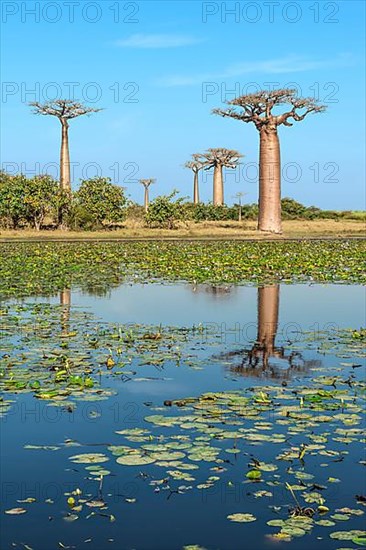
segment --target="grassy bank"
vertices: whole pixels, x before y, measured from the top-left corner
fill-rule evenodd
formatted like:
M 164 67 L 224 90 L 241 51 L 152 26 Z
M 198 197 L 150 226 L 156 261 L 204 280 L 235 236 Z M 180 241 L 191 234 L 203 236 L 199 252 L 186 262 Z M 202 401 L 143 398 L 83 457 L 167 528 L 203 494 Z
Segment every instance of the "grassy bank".
M 72 231 L 44 230 L 40 231 L 28 230 L 0 230 L 0 241 L 15 240 L 80 240 L 147 239 L 248 239 L 252 240 L 285 239 L 302 239 L 326 237 L 336 238 L 343 237 L 366 237 L 366 223 L 364 219 L 358 220 L 287 220 L 283 222 L 283 231 L 282 236 L 256 232 L 256 222 L 252 221 L 238 222 L 233 221 L 209 222 L 193 223 L 195 222 L 180 223 L 175 230 L 161 229 L 152 229 L 145 227 L 142 221 L 128 220 L 122 228 L 114 230 L 94 231 Z

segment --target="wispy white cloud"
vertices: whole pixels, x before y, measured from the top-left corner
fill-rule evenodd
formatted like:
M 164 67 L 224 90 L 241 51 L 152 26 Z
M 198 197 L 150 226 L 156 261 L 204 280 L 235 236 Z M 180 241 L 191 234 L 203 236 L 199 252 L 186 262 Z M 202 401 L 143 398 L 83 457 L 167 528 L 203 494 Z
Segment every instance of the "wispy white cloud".
M 229 65 L 220 72 L 214 73 L 204 73 L 193 75 L 171 75 L 166 77 L 162 77 L 156 80 L 156 84 L 169 87 L 180 86 L 188 86 L 200 84 L 204 82 L 221 79 L 225 79 L 239 77 L 254 73 L 264 75 L 294 73 L 338 67 L 349 66 L 352 62 L 352 58 L 347 55 L 340 55 L 331 59 L 314 60 L 299 56 L 292 55 L 281 58 L 267 60 L 243 62 Z
M 113 45 L 120 47 L 127 48 L 150 49 L 177 48 L 197 44 L 203 42 L 203 39 L 188 35 L 170 34 L 134 34 L 126 38 L 115 41 Z

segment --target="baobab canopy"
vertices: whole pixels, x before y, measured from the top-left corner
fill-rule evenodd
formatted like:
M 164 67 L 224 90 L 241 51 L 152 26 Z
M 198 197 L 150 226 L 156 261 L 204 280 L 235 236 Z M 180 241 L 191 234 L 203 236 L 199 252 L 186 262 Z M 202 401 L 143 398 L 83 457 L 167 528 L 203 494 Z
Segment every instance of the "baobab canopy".
M 199 154 L 193 154 L 194 159 L 199 162 L 203 165 L 206 170 L 216 166 L 223 166 L 229 168 L 236 168 L 239 162 L 239 159 L 243 157 L 239 152 L 235 150 L 231 150 L 224 148 L 209 148 L 206 152 Z
M 291 118 L 296 121 L 302 121 L 310 112 L 323 112 L 327 107 L 323 105 L 319 105 L 315 99 L 311 98 L 301 98 L 297 97 L 295 89 L 281 89 L 283 90 L 266 91 L 262 91 L 252 94 L 245 95 L 226 102 L 226 103 L 233 106 L 227 109 L 222 109 L 218 108 L 213 110 L 213 114 L 234 118 L 246 122 L 253 122 L 259 130 L 265 125 L 272 124 L 276 126 L 283 124 L 287 126 L 292 126 Z M 290 105 L 293 107 L 283 113 L 274 114 L 273 109 L 284 105 Z
M 199 191 L 198 176 L 198 172 L 205 166 L 204 161 L 205 160 L 202 161 L 198 160 L 198 154 L 197 154 L 192 155 L 192 156 L 194 160 L 188 161 L 184 164 L 185 168 L 192 170 L 194 174 L 193 195 L 193 200 L 194 204 L 198 204 L 199 202 Z
M 55 116 L 60 119 L 66 120 L 87 114 L 87 115 L 102 110 L 101 108 L 92 108 L 72 100 L 60 99 L 44 103 L 36 102 L 31 102 L 29 105 L 34 108 L 34 114 L 47 115 Z

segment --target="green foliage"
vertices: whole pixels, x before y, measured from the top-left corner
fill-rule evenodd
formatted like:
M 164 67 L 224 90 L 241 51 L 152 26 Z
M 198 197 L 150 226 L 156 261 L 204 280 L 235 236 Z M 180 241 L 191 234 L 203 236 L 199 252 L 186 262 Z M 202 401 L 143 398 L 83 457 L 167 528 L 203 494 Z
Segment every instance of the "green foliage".
M 321 210 L 320 208 L 313 206 L 307 207 L 295 200 L 290 198 L 283 198 L 281 202 L 282 210 L 282 218 L 286 220 L 297 219 L 306 219 L 310 220 L 319 219 L 331 219 L 335 220 L 346 219 L 351 219 L 360 220 L 365 219 L 365 212 L 356 212 L 354 213 L 347 211 Z
M 177 191 L 173 191 L 172 194 L 160 196 L 153 200 L 149 205 L 148 211 L 145 215 L 145 221 L 149 227 L 155 227 L 173 229 L 177 220 L 182 219 L 183 203 L 184 198 L 178 198 L 177 200 L 173 200 L 177 193 Z
M 197 204 L 191 204 L 190 207 L 191 219 L 197 222 L 206 221 L 217 221 L 237 219 L 238 217 L 238 210 L 234 207 L 229 207 L 225 205 L 219 206 L 215 205 L 211 203 L 206 204 L 202 203 Z
M 360 240 L 320 241 L 292 242 L 238 242 L 232 241 L 218 242 L 154 242 L 98 243 L 94 242 L 72 243 L 3 243 L 0 249 L 0 298 L 31 295 L 37 293 L 48 295 L 73 285 L 89 292 L 102 293 L 125 281 L 137 281 L 158 280 L 221 284 L 251 283 L 260 285 L 276 282 L 341 282 L 362 284 L 366 282 L 365 257 L 365 242 Z
M 1 172 L 0 177 L 0 218 L 3 226 L 17 229 L 20 225 L 25 223 L 38 230 L 40 229 L 47 214 L 55 215 L 57 203 L 58 184 L 50 175 L 39 175 L 32 178 L 27 178 L 21 174 L 14 176 Z
M 2 171 L 0 174 L 0 215 L 1 225 L 15 229 L 19 227 L 21 220 L 25 217 L 26 211 L 26 206 L 24 201 L 26 190 L 26 177 L 21 174 L 13 176 Z
M 138 204 L 131 201 L 128 205 L 127 208 L 127 218 L 133 219 L 136 220 L 143 220 L 145 216 L 145 211 L 143 206 Z
M 112 184 L 110 178 L 97 177 L 82 181 L 78 192 L 70 194 L 60 189 L 58 184 L 50 175 L 41 175 L 28 178 L 23 174 L 11 175 L 0 171 L 0 226 L 15 229 L 24 227 L 41 228 L 46 218 L 52 223 L 56 223 L 61 211 L 67 226 L 77 229 L 98 229 L 120 224 L 127 217 L 134 220 L 145 220 L 149 227 L 174 229 L 178 222 L 203 222 L 238 221 L 239 204 L 216 206 L 211 203 L 203 203 L 195 204 L 183 198 L 176 198 L 177 190 L 168 195 L 158 197 L 151 202 L 146 215 L 142 206 L 127 200 L 121 187 Z M 340 211 L 322 210 L 314 206 L 307 207 L 292 198 L 282 198 L 282 219 L 287 220 L 303 219 L 307 220 L 320 219 L 331 219 L 335 220 L 346 219 L 366 221 L 366 213 L 362 211 Z M 242 209 L 242 221 L 258 219 L 258 204 L 243 204 Z
M 79 190 L 75 193 L 74 214 L 74 224 L 78 227 L 85 229 L 94 229 L 98 227 L 109 226 L 123 222 L 125 220 L 127 208 L 127 201 L 123 189 L 119 186 L 112 184 L 110 178 L 96 177 L 88 180 L 82 180 Z
M 25 217 L 29 224 L 35 229 L 40 230 L 46 216 L 48 214 L 54 215 L 57 209 L 57 203 L 59 185 L 50 175 L 39 175 L 25 181 L 25 194 L 24 198 L 25 212 Z

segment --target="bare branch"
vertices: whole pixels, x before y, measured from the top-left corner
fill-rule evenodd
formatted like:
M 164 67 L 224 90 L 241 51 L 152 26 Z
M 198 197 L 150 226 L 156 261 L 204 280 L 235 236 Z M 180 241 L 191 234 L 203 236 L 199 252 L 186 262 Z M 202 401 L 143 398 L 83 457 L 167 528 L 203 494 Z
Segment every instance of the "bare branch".
M 184 167 L 191 170 L 195 173 L 197 173 L 205 166 L 199 160 L 193 160 L 191 161 L 187 161 L 184 165 Z M 195 159 L 195 155 L 193 155 L 191 156 Z
M 156 179 L 152 178 L 148 178 L 150 179 L 140 179 L 139 182 L 141 184 L 147 189 L 150 185 L 156 182 Z
M 101 108 L 93 108 L 72 100 L 60 99 L 44 103 L 36 102 L 32 102 L 28 104 L 33 108 L 33 113 L 39 115 L 45 115 L 56 116 L 61 122 L 84 115 L 89 115 L 92 113 L 101 111 Z

